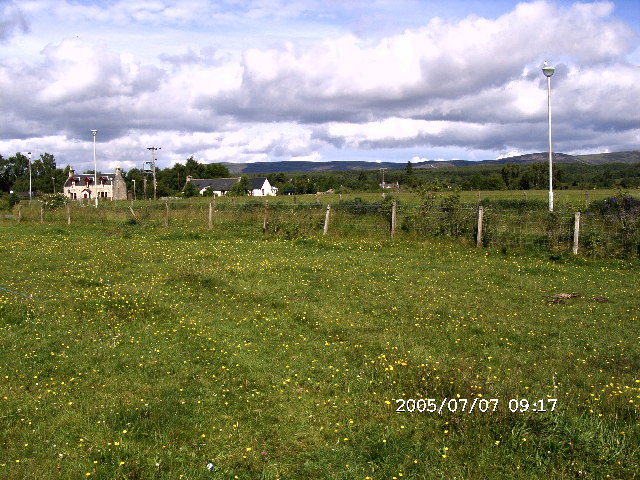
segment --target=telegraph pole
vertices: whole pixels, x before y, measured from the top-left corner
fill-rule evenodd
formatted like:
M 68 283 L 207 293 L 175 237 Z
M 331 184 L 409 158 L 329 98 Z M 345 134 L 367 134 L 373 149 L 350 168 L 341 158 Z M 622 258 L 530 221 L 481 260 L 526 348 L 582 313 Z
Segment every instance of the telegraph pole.
M 96 137 L 98 130 L 94 129 L 91 131 L 93 138 L 93 149 L 94 171 L 94 185 L 93 189 L 95 200 L 95 208 L 98 208 L 98 199 L 97 176 L 97 172 L 96 149 Z
M 384 171 L 388 168 L 379 168 L 380 172 L 381 170 L 382 176 L 382 188 L 384 189 L 385 180 L 384 179 Z
M 146 148 L 152 152 L 152 166 L 153 184 L 154 200 L 158 199 L 157 198 L 157 190 L 156 173 L 155 156 L 155 152 L 160 149 L 162 148 L 160 147 L 148 147 Z

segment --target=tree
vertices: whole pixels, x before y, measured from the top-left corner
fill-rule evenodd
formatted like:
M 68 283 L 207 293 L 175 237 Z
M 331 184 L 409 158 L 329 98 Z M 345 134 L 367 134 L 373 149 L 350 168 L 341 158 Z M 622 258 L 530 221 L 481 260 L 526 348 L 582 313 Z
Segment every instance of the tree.
M 251 187 L 250 186 L 249 180 L 247 176 L 243 175 L 238 182 L 234 184 L 228 194 L 232 196 L 243 196 L 247 195 Z
M 186 175 L 192 176 L 194 178 L 205 178 L 204 171 L 204 165 L 199 163 L 191 156 L 186 160 L 185 169 Z
M 205 178 L 228 178 L 230 174 L 228 168 L 221 164 L 217 163 L 213 163 L 204 165 L 204 174 Z
M 409 176 L 413 175 L 413 169 L 411 161 L 409 160 L 405 168 L 405 173 L 408 177 Z
M 500 172 L 505 185 L 506 185 L 507 189 L 516 189 L 518 186 L 518 182 L 520 174 L 520 169 L 519 165 L 512 163 L 508 163 L 504 166 L 503 166 Z
M 2 158 L 0 161 L 0 184 L 2 191 L 7 191 L 11 190 L 18 191 L 28 191 L 28 177 L 29 161 L 28 157 L 18 151 L 15 155 L 6 159 Z
M 197 189 L 193 183 L 191 182 L 187 182 L 183 190 L 183 196 L 188 198 L 197 196 L 199 193 Z

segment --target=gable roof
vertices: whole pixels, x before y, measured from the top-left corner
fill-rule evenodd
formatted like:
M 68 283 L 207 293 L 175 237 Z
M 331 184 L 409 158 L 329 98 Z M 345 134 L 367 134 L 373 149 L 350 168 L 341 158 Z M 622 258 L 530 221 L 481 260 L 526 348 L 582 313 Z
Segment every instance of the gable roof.
M 81 174 L 75 174 L 72 176 L 68 177 L 63 185 L 63 188 L 71 186 L 71 179 L 73 178 L 78 186 L 84 185 L 89 181 L 90 185 L 93 186 L 94 180 L 94 173 L 88 174 L 83 173 Z M 115 174 L 113 173 L 106 173 L 98 172 L 97 175 L 98 184 L 100 184 L 100 180 L 103 179 L 104 181 L 104 185 L 112 185 Z
M 209 188 L 213 191 L 229 191 L 233 186 L 236 183 L 240 180 L 240 177 L 233 178 L 225 178 L 203 179 L 191 179 L 190 182 L 195 186 L 198 191 L 201 191 L 206 188 Z
M 256 178 L 251 178 L 250 177 L 249 182 L 251 189 L 261 189 L 264 185 L 265 181 L 267 181 L 267 177 L 254 177 Z

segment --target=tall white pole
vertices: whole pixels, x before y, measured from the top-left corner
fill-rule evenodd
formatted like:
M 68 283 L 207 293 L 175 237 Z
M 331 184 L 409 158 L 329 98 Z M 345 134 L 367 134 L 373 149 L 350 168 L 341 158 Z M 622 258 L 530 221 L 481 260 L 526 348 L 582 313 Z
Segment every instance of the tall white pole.
M 553 177 L 552 154 L 552 140 L 551 117 L 551 76 L 547 77 L 548 85 L 548 132 L 549 154 L 549 211 L 553 212 L 554 207 L 553 190 Z
M 97 179 L 97 172 L 96 149 L 96 138 L 97 130 L 91 130 L 91 132 L 93 136 L 93 149 L 94 171 L 94 175 L 95 207 L 98 208 Z
M 551 117 L 551 77 L 553 74 L 555 69 L 549 66 L 545 60 L 542 71 L 547 78 L 548 88 L 548 137 L 549 153 L 548 157 L 549 165 L 549 212 L 553 212 L 554 205 L 553 198 L 553 178 L 552 155 L 552 140 Z
M 29 202 L 31 202 L 32 196 L 32 177 L 31 158 L 31 152 L 28 152 L 29 172 Z

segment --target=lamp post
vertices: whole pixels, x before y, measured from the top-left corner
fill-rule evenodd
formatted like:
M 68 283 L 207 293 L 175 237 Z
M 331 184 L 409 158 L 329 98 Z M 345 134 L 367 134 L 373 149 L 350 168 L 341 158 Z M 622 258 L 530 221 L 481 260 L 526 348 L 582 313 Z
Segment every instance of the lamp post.
M 95 130 L 91 130 L 91 131 L 93 138 L 93 149 L 94 171 L 94 179 L 95 199 L 95 205 L 96 209 L 98 207 L 97 184 L 97 173 L 96 150 L 96 136 L 98 131 L 94 129 Z
M 552 142 L 551 119 L 551 77 L 555 71 L 554 67 L 549 66 L 547 61 L 545 61 L 542 70 L 547 79 L 548 87 L 548 132 L 549 154 L 549 212 L 553 212 L 553 187 L 552 183 L 553 181 L 552 158 Z
M 155 147 L 151 146 L 153 147 L 148 147 L 146 148 L 152 152 L 152 166 L 153 182 L 154 200 L 158 199 L 156 195 L 157 191 L 156 173 L 155 160 L 155 152 L 160 149 L 162 148 L 160 147 Z
M 32 177 L 31 158 L 31 152 L 27 152 L 28 154 L 29 177 L 29 201 L 31 204 L 32 194 Z
M 133 185 L 133 196 L 134 202 L 136 199 L 136 180 L 134 179 L 132 179 Z
M 55 194 L 55 177 L 51 177 L 52 181 L 53 190 L 52 193 Z

